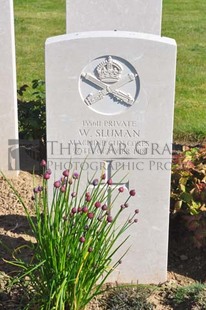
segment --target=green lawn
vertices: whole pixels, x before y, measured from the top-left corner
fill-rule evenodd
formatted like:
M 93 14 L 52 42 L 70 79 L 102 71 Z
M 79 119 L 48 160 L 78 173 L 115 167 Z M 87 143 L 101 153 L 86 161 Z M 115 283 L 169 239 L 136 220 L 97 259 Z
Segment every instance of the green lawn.
M 14 0 L 15 18 L 16 43 L 17 63 L 17 73 L 18 87 L 35 79 L 44 79 L 44 47 L 46 38 L 57 35 L 64 34 L 66 30 L 66 0 Z
M 205 16 L 206 8 L 206 1 L 200 0 L 164 0 L 163 21 L 163 35 L 175 38 L 177 42 L 178 48 L 177 74 L 176 85 L 176 97 L 175 120 L 175 139 L 193 139 L 200 140 L 206 138 L 206 20 Z
M 176 39 L 178 46 L 177 79 L 176 88 L 176 100 L 174 133 L 175 141 L 202 141 L 206 136 L 206 21 L 205 17 L 206 7 L 206 0 L 163 0 L 163 13 L 162 34 Z M 65 33 L 65 0 L 14 0 L 15 12 L 16 37 L 17 67 L 18 86 L 26 83 L 30 83 L 33 79 L 44 79 L 44 44 L 47 37 Z

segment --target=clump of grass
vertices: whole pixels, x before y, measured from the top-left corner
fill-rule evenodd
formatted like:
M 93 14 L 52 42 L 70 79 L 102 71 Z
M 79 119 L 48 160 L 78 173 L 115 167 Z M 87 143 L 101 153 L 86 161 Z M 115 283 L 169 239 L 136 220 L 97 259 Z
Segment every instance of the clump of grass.
M 188 286 L 182 287 L 177 288 L 174 296 L 173 300 L 176 305 L 176 306 L 180 306 L 184 308 L 181 309 L 197 309 L 195 310 L 202 309 L 206 309 L 206 284 L 196 283 Z
M 135 196 L 135 190 L 130 190 L 127 199 L 119 207 L 115 205 L 116 198 L 124 192 L 124 187 L 112 186 L 112 179 L 106 180 L 104 174 L 98 179 L 90 180 L 80 195 L 80 181 L 82 172 L 65 170 L 59 180 L 55 181 L 53 185 L 53 198 L 51 203 L 48 202 L 47 185 L 51 175 L 50 169 L 46 169 L 46 162 L 42 161 L 44 172 L 42 185 L 34 188 L 35 220 L 31 217 L 27 208 L 20 196 L 16 193 L 24 208 L 36 242 L 33 246 L 33 256 L 31 262 L 26 262 L 17 257 L 10 263 L 22 269 L 22 271 L 15 280 L 15 284 L 22 285 L 29 296 L 29 301 L 26 309 L 51 310 L 82 310 L 91 300 L 95 296 L 102 292 L 102 286 L 106 279 L 121 262 L 122 258 L 126 253 L 115 262 L 112 257 L 127 240 L 129 236 L 124 237 L 120 243 L 119 238 L 129 227 L 137 222 L 138 209 L 132 211 L 132 215 L 121 225 L 117 222 L 120 215 L 128 205 L 128 200 Z
M 105 309 L 110 310 L 151 310 L 153 309 L 153 305 L 149 302 L 148 303 L 147 299 L 150 294 L 150 291 L 147 289 L 140 286 L 119 286 L 117 287 L 112 289 L 108 294 L 106 298 L 105 304 Z

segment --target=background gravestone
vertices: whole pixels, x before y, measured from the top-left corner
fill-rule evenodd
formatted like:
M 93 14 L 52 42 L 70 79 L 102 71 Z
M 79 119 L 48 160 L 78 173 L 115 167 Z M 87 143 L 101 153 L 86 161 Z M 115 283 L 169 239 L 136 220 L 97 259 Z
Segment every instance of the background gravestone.
M 67 168 L 79 171 L 84 159 L 88 155 L 87 163 L 84 168 L 83 188 L 95 171 L 100 173 L 104 168 L 108 178 L 121 166 L 120 170 L 114 179 L 115 183 L 123 176 L 128 175 L 122 183 L 125 188 L 122 198 L 115 203 L 118 209 L 121 203 L 128 195 L 128 189 L 135 188 L 137 195 L 132 199 L 124 214 L 124 220 L 136 209 L 140 208 L 139 223 L 132 226 L 129 232 L 131 236 L 128 243 L 119 253 L 118 258 L 131 244 L 131 248 L 120 267 L 110 276 L 109 281 L 141 283 L 157 283 L 165 281 L 167 277 L 168 234 L 169 220 L 170 176 L 173 122 L 176 56 L 176 44 L 174 40 L 153 35 L 136 33 L 107 31 L 108 32 L 86 32 L 49 38 L 46 43 L 47 137 L 47 149 L 48 163 L 53 172 L 53 177 L 57 179 L 61 176 L 61 171 Z M 72 165 L 69 164 L 72 157 Z
M 67 25 L 67 33 L 87 31 L 96 31 L 117 30 L 141 32 L 161 35 L 162 4 L 162 0 L 106 0 L 102 1 L 98 0 L 67 0 L 67 19 L 66 17 Z
M 0 163 L 0 169 L 8 176 L 13 176 L 17 175 L 19 167 L 18 132 L 17 105 L 16 73 L 15 54 L 14 29 L 13 2 L 12 0 L 0 0 L 0 138 L 1 142 Z

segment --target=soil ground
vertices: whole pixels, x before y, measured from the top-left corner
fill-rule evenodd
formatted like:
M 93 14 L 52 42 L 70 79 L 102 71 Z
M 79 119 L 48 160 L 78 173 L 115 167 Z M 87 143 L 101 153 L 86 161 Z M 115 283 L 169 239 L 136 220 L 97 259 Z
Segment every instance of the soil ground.
M 181 222 L 177 219 L 170 222 L 170 228 L 169 256 L 168 275 L 168 281 L 156 287 L 150 295 L 149 300 L 153 305 L 154 309 L 176 309 L 172 305 L 169 297 L 174 287 L 178 286 L 184 286 L 198 281 L 203 283 L 206 282 L 206 252 L 205 248 L 199 249 L 194 248 L 192 243 L 188 237 L 188 235 L 182 228 Z M 0 257 L 11 261 L 13 249 L 32 241 L 31 233 L 23 208 L 12 191 L 7 183 L 0 177 L 0 240 L 3 242 L 0 245 Z M 8 277 L 12 276 L 14 269 L 0 258 L 0 309 L 15 310 L 22 309 L 19 305 L 19 292 L 6 293 L 5 287 Z M 21 195 L 23 199 L 32 212 L 32 199 L 33 187 L 41 184 L 40 176 L 31 174 L 27 172 L 20 172 L 19 178 L 12 180 L 15 187 Z M 99 299 L 93 300 L 88 309 L 92 310 L 107 309 L 100 301 L 104 300 L 104 295 Z M 28 258 L 29 253 L 23 253 Z M 191 308 L 181 308 L 185 310 Z M 3 243 L 6 247 L 2 246 Z

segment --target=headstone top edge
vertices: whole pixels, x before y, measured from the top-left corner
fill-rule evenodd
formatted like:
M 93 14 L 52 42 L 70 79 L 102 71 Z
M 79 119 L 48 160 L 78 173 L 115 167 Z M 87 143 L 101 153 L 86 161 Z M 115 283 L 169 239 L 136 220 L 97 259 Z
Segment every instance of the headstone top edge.
M 46 40 L 45 44 L 48 45 L 55 43 L 57 43 L 63 41 L 75 40 L 93 38 L 102 38 L 106 37 L 117 38 L 123 38 L 140 39 L 159 42 L 171 45 L 177 45 L 175 40 L 171 38 L 167 37 L 162 37 L 158 35 L 139 32 L 121 31 L 89 31 L 87 32 L 78 32 L 67 34 L 51 37 Z
M 126 0 L 107 0 L 103 1 L 91 0 L 66 0 L 66 32 L 69 33 L 80 31 L 112 30 L 114 29 L 132 31 L 137 31 L 161 35 L 162 16 L 163 0 L 130 0 L 129 6 Z

